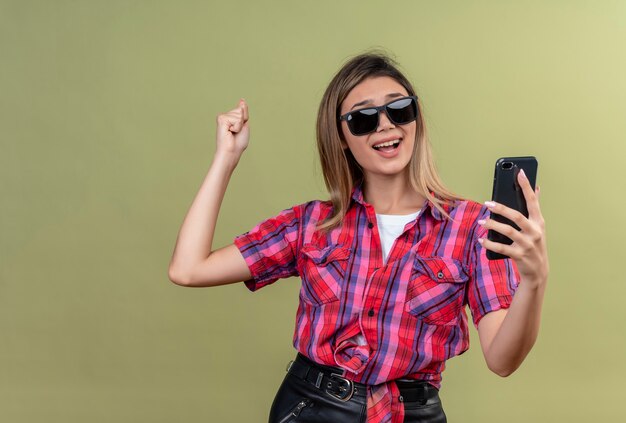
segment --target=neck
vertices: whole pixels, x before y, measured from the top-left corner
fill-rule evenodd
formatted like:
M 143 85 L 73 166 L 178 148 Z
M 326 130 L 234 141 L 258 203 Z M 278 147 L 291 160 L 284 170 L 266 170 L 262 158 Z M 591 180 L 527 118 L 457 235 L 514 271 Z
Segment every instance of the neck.
M 368 177 L 364 184 L 363 192 L 364 200 L 373 206 L 376 213 L 380 214 L 403 215 L 410 214 L 419 211 L 425 202 L 425 198 L 414 190 L 411 186 L 407 177 L 377 175 Z

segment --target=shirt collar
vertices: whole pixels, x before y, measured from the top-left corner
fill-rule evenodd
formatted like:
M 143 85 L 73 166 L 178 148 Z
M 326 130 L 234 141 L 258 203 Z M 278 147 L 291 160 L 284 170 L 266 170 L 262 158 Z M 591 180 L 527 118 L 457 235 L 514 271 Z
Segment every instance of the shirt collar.
M 360 182 L 354 186 L 351 197 L 354 201 L 362 205 L 366 204 L 365 203 L 363 196 L 362 189 L 362 182 Z
M 438 208 L 437 209 L 431 201 L 427 199 L 426 202 L 420 211 L 420 215 L 423 215 L 425 212 L 430 211 L 430 214 L 437 220 L 443 220 L 445 217 Z M 362 189 L 362 181 L 361 183 L 356 184 L 352 192 L 351 198 L 356 202 L 364 206 L 367 204 L 364 199 Z M 449 214 L 451 208 L 446 204 L 441 205 L 445 211 Z M 432 191 L 429 193 L 434 196 L 434 192 Z

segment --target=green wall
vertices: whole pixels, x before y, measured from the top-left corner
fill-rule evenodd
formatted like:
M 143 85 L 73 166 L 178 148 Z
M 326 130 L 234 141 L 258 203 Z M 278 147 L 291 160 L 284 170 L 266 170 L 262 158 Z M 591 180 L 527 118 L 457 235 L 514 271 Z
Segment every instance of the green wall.
M 422 97 L 440 172 L 452 190 L 479 201 L 489 199 L 494 160 L 503 155 L 537 155 L 543 212 L 547 222 L 551 272 L 540 339 L 522 367 L 506 380 L 489 373 L 474 332 L 471 351 L 448 362 L 441 396 L 450 422 L 561 422 L 624 421 L 626 358 L 624 251 L 624 174 L 626 146 L 626 1 L 273 1 L 0 1 L 0 422 L 263 422 L 289 359 L 296 354 L 291 346 L 299 279 L 283 280 L 252 295 L 241 283 L 210 289 L 181 288 L 168 281 L 167 269 L 180 224 L 207 170 L 214 151 L 215 115 L 234 107 L 241 96 L 250 102 L 251 143 L 231 182 L 221 213 L 214 247 L 225 245 L 260 221 L 294 204 L 326 196 L 314 144 L 314 121 L 319 100 L 332 75 L 347 58 L 370 47 L 382 46 L 395 54 Z

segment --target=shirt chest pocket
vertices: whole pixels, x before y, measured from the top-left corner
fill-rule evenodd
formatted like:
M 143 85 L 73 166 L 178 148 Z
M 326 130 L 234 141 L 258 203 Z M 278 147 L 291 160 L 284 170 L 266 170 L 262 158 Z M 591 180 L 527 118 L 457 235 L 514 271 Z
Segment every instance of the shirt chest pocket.
M 338 300 L 340 295 L 343 282 L 345 278 L 351 250 L 343 245 L 333 245 L 322 247 L 311 244 L 304 244 L 301 250 L 300 261 L 300 273 L 302 280 L 301 298 L 305 301 L 315 305 L 319 305 Z
M 405 311 L 429 324 L 444 325 L 457 325 L 463 303 L 466 283 L 469 277 L 464 267 L 460 261 L 451 258 L 435 257 L 416 257 L 407 291 L 405 307 Z

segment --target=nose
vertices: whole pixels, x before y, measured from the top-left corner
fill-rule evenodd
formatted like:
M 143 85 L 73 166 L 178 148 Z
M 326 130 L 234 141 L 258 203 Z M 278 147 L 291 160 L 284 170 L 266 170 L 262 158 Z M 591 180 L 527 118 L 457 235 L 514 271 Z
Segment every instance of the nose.
M 380 132 L 384 130 L 389 129 L 395 128 L 395 126 L 388 117 L 385 110 L 381 110 L 379 113 L 379 120 L 378 125 L 377 132 Z

